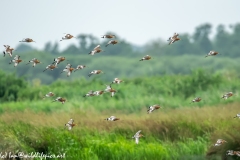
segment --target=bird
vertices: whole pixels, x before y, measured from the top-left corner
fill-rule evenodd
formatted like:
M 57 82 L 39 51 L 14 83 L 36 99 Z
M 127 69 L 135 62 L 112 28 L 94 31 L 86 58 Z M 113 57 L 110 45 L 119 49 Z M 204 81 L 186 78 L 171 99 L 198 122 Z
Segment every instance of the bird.
M 140 130 L 131 138 L 135 139 L 135 143 L 138 144 L 139 142 L 139 138 L 144 136 L 141 134 L 140 135 L 141 130 Z
M 225 143 L 226 143 L 228 142 L 222 139 L 218 139 L 216 143 L 215 142 L 214 146 L 219 146 Z
M 141 59 L 138 61 L 149 60 L 151 59 L 151 56 L 147 55 L 145 56 Z
M 43 99 L 49 97 L 53 97 L 55 94 L 52 92 L 50 92 L 46 94 L 43 98 Z
M 169 41 L 169 45 L 172 44 L 177 41 L 181 40 L 178 36 L 180 35 L 177 33 L 173 33 L 175 34 L 171 37 L 168 37 L 170 38 L 166 41 Z
M 105 73 L 101 70 L 95 70 L 91 71 L 88 75 L 89 77 L 93 75 L 94 74 L 96 74 Z
M 84 69 L 86 66 L 84 65 L 79 65 L 75 68 L 74 72 L 78 70 Z
M 61 97 L 57 97 L 54 101 L 51 102 L 56 102 L 57 101 L 62 103 L 63 105 L 66 101 L 66 99 Z
M 37 64 L 41 63 L 38 59 L 34 58 L 33 59 L 29 61 L 30 62 L 25 65 L 27 65 L 31 63 L 33 63 L 33 66 L 31 67 L 35 67 Z
M 104 92 L 103 90 L 98 90 L 100 91 L 94 91 L 93 95 L 94 94 L 96 96 L 102 95 Z
M 112 85 L 114 83 L 119 84 L 123 82 L 124 82 L 124 81 L 117 78 L 113 78 L 115 79 L 112 81 Z
M 229 150 L 225 151 L 227 152 L 226 155 L 231 155 L 229 156 L 238 155 L 236 156 L 240 157 L 240 151 Z
M 88 53 L 91 55 L 96 55 L 94 54 L 99 53 L 103 51 L 100 47 L 100 45 L 98 45 L 90 52 Z
M 91 89 L 88 93 L 83 96 L 84 97 L 96 96 L 95 95 L 93 89 L 92 91 Z
M 225 94 L 220 98 L 226 99 L 225 100 L 232 96 L 233 96 L 233 92 L 229 92 Z
M 235 117 L 232 118 L 238 118 L 236 117 L 240 118 L 240 113 L 238 113 L 238 115 L 237 113 Z
M 77 38 L 70 34 L 66 34 L 66 32 L 64 37 L 62 37 L 62 39 L 60 41 L 72 39 L 73 38 Z
M 111 94 L 111 97 L 113 97 L 117 91 L 110 86 L 112 85 L 106 85 L 106 89 L 103 91 L 108 92 L 112 93 Z
M 71 119 L 68 121 L 69 122 L 65 124 L 65 127 L 67 127 L 69 131 L 72 130 L 73 127 L 77 125 L 73 123 L 75 122 L 73 121 L 75 120 Z
M 10 46 L 8 45 L 2 45 L 5 47 L 5 51 L 3 51 L 4 56 L 5 58 L 6 53 L 9 54 L 10 57 L 12 57 L 12 53 L 14 49 L 15 48 L 10 48 Z
M 54 58 L 54 62 L 52 63 L 57 63 L 58 64 L 62 62 L 67 58 L 61 56 L 60 57 Z
M 29 38 L 25 38 L 21 41 L 18 42 L 28 42 L 26 43 L 35 42 L 36 43 L 33 39 Z
M 201 97 L 197 97 L 193 99 L 191 103 L 198 102 L 200 102 L 202 100 Z
M 75 68 L 70 67 L 73 66 L 71 64 L 67 64 L 67 66 L 63 69 L 61 73 L 66 72 L 67 72 L 67 77 L 69 77 L 74 69 Z
M 155 104 L 156 105 L 149 106 L 148 110 L 147 111 L 148 114 L 153 112 L 153 111 L 158 109 L 161 108 L 159 105 Z
M 220 53 L 217 52 L 212 50 L 212 51 L 209 52 L 205 57 L 205 58 L 209 56 L 214 56 Z
M 21 60 L 19 55 L 16 55 L 13 60 L 10 61 L 9 64 L 14 63 L 14 67 L 16 67 L 18 64 L 22 62 L 22 60 Z
M 106 47 L 111 44 L 114 45 L 118 43 L 118 41 L 116 40 L 111 40 L 104 46 Z
M 116 38 L 116 36 L 115 35 L 107 34 L 108 35 L 104 35 L 100 38 L 106 38 L 111 39 L 112 38 Z
M 116 116 L 109 116 L 111 117 L 105 119 L 103 120 L 112 121 L 116 121 L 121 119 L 119 118 L 114 117 Z
M 45 70 L 42 71 L 44 72 L 49 69 L 50 70 L 52 71 L 53 69 L 57 68 L 57 63 L 53 63 L 53 64 L 47 66 Z

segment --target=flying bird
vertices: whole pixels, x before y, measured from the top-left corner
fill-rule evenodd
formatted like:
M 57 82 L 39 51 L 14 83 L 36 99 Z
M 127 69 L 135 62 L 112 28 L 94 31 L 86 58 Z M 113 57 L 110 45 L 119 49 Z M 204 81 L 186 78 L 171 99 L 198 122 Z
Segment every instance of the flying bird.
M 36 43 L 33 39 L 29 38 L 25 38 L 21 41 L 18 42 L 28 42 L 26 43 L 35 42 Z
M 111 82 L 113 83 L 120 84 L 120 83 L 124 82 L 124 81 L 117 78 L 113 78 L 115 79 Z
M 225 94 L 220 98 L 226 99 L 225 100 L 232 96 L 233 96 L 233 92 L 229 92 Z
M 109 116 L 111 117 L 105 119 L 103 120 L 112 121 L 116 121 L 121 119 L 119 118 L 114 117 L 116 116 Z
M 112 38 L 116 38 L 116 36 L 115 35 L 107 34 L 108 35 L 104 35 L 100 38 L 106 38 L 111 39 Z
M 72 39 L 73 38 L 77 38 L 70 34 L 66 34 L 66 32 L 64 37 L 62 37 L 62 39 L 60 41 Z
M 47 66 L 45 70 L 42 71 L 44 72 L 49 69 L 50 70 L 52 71 L 53 70 L 56 68 L 57 68 L 57 63 L 53 63 L 53 64 Z
M 69 77 L 74 69 L 75 68 L 70 67 L 73 66 L 71 64 L 67 64 L 67 66 L 63 69 L 61 73 L 66 72 L 67 72 L 67 77 Z
M 151 56 L 147 55 L 145 56 L 141 59 L 138 61 L 149 60 L 151 59 Z
M 44 98 L 53 97 L 55 94 L 52 92 L 50 92 L 46 94 L 43 98 L 44 100 Z
M 91 71 L 88 75 L 89 77 L 93 75 L 94 74 L 99 74 L 104 72 L 100 70 L 95 70 Z
M 138 144 L 139 142 L 139 138 L 144 136 L 141 134 L 140 135 L 141 130 L 140 130 L 131 138 L 135 139 L 135 143 Z
M 214 56 L 220 53 L 217 53 L 219 52 L 214 51 L 210 51 L 205 57 L 205 58 L 209 56 Z
M 9 64 L 14 63 L 14 67 L 15 67 L 20 63 L 23 61 L 20 59 L 20 56 L 16 55 L 13 60 L 10 61 Z
M 113 97 L 117 91 L 110 86 L 112 85 L 106 85 L 106 89 L 103 91 L 108 92 L 112 93 L 111 94 L 111 97 Z
M 99 53 L 103 51 L 100 47 L 100 45 L 98 45 L 90 52 L 88 53 L 91 55 L 96 55 L 94 54 Z
M 240 157 L 240 151 L 228 150 L 226 151 L 226 155 L 230 155 L 231 156 L 235 155 L 239 157 Z
M 159 105 L 155 104 L 156 105 L 149 106 L 148 110 L 147 111 L 148 114 L 153 112 L 153 111 L 158 109 L 161 108 Z
M 197 97 L 193 99 L 191 103 L 198 102 L 200 102 L 202 100 L 201 97 Z
M 111 40 L 107 43 L 108 44 L 104 46 L 106 47 L 111 44 L 114 45 L 118 43 L 118 41 L 116 40 Z
M 83 96 L 84 97 L 88 97 L 95 96 L 95 94 L 93 90 L 90 90 L 88 93 Z
M 8 45 L 2 45 L 5 47 L 5 51 L 3 51 L 4 56 L 4 58 L 6 54 L 9 54 L 10 57 L 12 57 L 12 53 L 14 49 L 15 48 L 10 48 L 10 46 Z
M 38 59 L 34 58 L 33 59 L 29 61 L 30 62 L 25 65 L 27 65 L 31 63 L 33 63 L 33 66 L 31 67 L 35 67 L 37 64 L 41 63 Z
M 58 64 L 64 61 L 66 58 L 61 56 L 61 57 L 54 58 L 54 62 L 52 63 L 57 63 Z
M 177 41 L 181 40 L 178 36 L 180 35 L 177 33 L 173 33 L 175 34 L 171 37 L 168 37 L 170 38 L 166 41 L 169 41 L 169 45 L 172 44 Z
M 71 119 L 68 121 L 69 122 L 65 124 L 65 127 L 67 127 L 69 131 L 72 130 L 73 127 L 77 125 L 73 123 L 75 122 L 73 121 L 75 120 Z
M 102 90 L 98 91 L 94 91 L 94 93 L 92 93 L 96 96 L 102 95 L 104 92 L 105 91 Z
M 219 146 L 225 143 L 226 143 L 228 142 L 222 139 L 218 139 L 216 143 L 215 142 L 214 146 Z
M 84 69 L 86 66 L 84 65 L 78 65 L 74 71 L 74 72 L 78 70 Z
M 57 101 L 62 103 L 63 105 L 66 101 L 66 99 L 61 97 L 57 97 L 54 101 L 51 102 L 56 102 Z
M 240 118 L 240 113 L 239 113 L 234 117 L 232 118 Z

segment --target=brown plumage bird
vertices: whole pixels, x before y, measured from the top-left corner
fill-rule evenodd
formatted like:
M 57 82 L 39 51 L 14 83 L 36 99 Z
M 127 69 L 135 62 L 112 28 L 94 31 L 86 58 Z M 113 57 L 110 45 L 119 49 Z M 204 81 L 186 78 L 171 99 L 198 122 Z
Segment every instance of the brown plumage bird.
M 62 39 L 60 41 L 72 39 L 73 38 L 77 38 L 70 34 L 66 34 L 66 32 L 64 37 L 62 37 Z
M 51 102 L 56 102 L 57 101 L 62 103 L 63 105 L 66 101 L 66 99 L 61 97 L 57 97 L 54 101 Z
M 116 38 L 116 36 L 115 35 L 107 34 L 108 35 L 104 35 L 100 38 L 106 38 L 111 39 L 112 38 Z
M 138 61 L 149 60 L 151 59 L 151 56 L 147 55 L 145 56 L 141 59 Z
M 37 64 L 41 63 L 38 59 L 34 58 L 33 59 L 29 61 L 30 62 L 25 65 L 27 65 L 31 63 L 33 63 L 33 66 L 31 67 L 35 67 Z
M 57 63 L 53 63 L 53 64 L 47 66 L 45 70 L 42 71 L 44 72 L 49 69 L 50 70 L 52 71 L 53 70 L 56 68 L 57 68 Z
M 10 61 L 9 64 L 14 63 L 14 67 L 15 67 L 20 63 L 23 61 L 20 59 L 20 56 L 16 55 L 13 60 Z
M 53 63 L 57 62 L 56 63 L 58 64 L 62 62 L 67 58 L 61 56 L 60 57 L 54 58 L 54 62 Z
M 103 52 L 103 51 L 100 46 L 101 45 L 97 45 L 91 52 L 88 53 L 91 55 L 95 55 L 97 53 Z
M 111 117 L 105 119 L 103 120 L 112 121 L 116 121 L 121 119 L 114 116 L 109 116 Z
M 197 97 L 193 99 L 191 103 L 198 102 L 200 102 L 202 100 L 201 97 Z
M 112 85 L 106 85 L 105 93 L 106 92 L 110 92 L 111 93 L 111 97 L 113 97 L 117 91 L 110 86 Z
M 175 34 L 171 37 L 169 37 L 168 42 L 169 40 L 169 45 L 172 44 L 177 41 L 181 40 L 178 36 L 180 35 L 177 33 L 173 33 Z
M 104 46 L 106 47 L 111 44 L 114 45 L 118 43 L 118 41 L 116 40 L 111 40 L 107 43 L 108 44 Z
M 93 75 L 94 74 L 96 74 L 105 73 L 101 70 L 95 70 L 91 71 L 88 75 L 89 77 Z
M 219 52 L 214 51 L 210 51 L 205 57 L 205 58 L 209 56 L 214 56 L 220 53 L 217 53 Z
M 69 131 L 72 130 L 73 127 L 77 125 L 73 123 L 75 122 L 73 121 L 75 120 L 71 119 L 68 121 L 69 122 L 65 124 L 65 127 L 67 127 Z
M 26 43 L 35 42 L 36 43 L 33 39 L 29 38 L 25 38 L 21 41 L 18 42 L 28 42 Z
M 66 72 L 67 72 L 67 77 L 69 77 L 74 69 L 75 68 L 70 67 L 73 66 L 71 64 L 67 64 L 67 66 L 63 69 L 61 73 Z
M 84 65 L 78 65 L 74 71 L 74 72 L 78 70 L 84 69 L 86 66 Z
M 2 45 L 5 47 L 5 51 L 3 51 L 4 56 L 4 58 L 6 54 L 9 54 L 10 57 L 12 57 L 12 53 L 14 49 L 15 48 L 12 48 L 8 45 Z
M 158 109 L 161 108 L 159 105 L 155 104 L 155 105 L 150 106 L 147 111 L 148 114 L 153 112 L 153 111 Z
M 113 83 L 120 84 L 120 83 L 124 82 L 124 81 L 117 78 L 113 78 L 115 79 L 111 82 Z

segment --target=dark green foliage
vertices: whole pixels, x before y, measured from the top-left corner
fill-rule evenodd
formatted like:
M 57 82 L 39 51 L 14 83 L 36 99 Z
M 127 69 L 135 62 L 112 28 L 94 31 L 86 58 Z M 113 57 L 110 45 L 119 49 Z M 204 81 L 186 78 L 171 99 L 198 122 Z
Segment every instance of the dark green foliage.
M 21 92 L 21 90 L 25 90 L 27 87 L 27 82 L 22 78 L 18 78 L 14 75 L 16 74 L 9 74 L 11 75 L 6 74 L 2 71 L 0 71 L 0 100 L 1 102 L 6 101 L 16 101 L 19 97 L 19 92 Z

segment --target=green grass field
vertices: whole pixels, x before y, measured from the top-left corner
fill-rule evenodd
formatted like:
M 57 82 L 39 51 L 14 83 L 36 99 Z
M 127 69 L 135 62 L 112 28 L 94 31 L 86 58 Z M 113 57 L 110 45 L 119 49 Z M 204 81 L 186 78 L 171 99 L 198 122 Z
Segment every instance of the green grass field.
M 238 150 L 239 142 L 239 119 L 232 118 L 239 112 L 239 100 L 238 91 L 240 88 L 238 77 L 215 74 L 201 70 L 197 70 L 188 75 L 171 75 L 136 78 L 125 78 L 122 84 L 113 84 L 112 87 L 117 90 L 116 96 L 112 97 L 107 93 L 97 97 L 82 97 L 90 90 L 101 90 L 105 89 L 105 84 L 111 83 L 94 78 L 90 81 L 83 78 L 79 80 L 67 81 L 57 81 L 49 85 L 42 85 L 37 83 L 29 84 L 18 91 L 16 95 L 11 95 L 9 90 L 9 96 L 16 96 L 16 102 L 3 97 L 0 106 L 0 148 L 2 152 L 42 152 L 46 154 L 58 154 L 65 153 L 65 159 L 69 160 L 82 159 L 120 159 L 133 159 L 137 160 L 148 159 L 175 159 L 192 160 L 234 158 L 225 156 L 227 149 Z M 64 126 L 70 118 L 74 118 L 76 125 L 72 131 L 68 131 Z M 144 137 L 140 138 L 140 142 L 137 146 L 131 137 L 140 129 Z M 154 104 L 160 104 L 162 108 L 147 115 L 147 107 Z M 218 138 L 225 139 L 228 143 L 218 147 L 212 146 Z M 68 101 L 64 104 L 57 102 L 51 102 L 58 96 L 65 97 Z M 235 94 L 227 100 L 221 99 L 222 94 L 231 91 Z M 104 119 L 112 115 L 117 116 L 121 120 L 114 122 L 109 122 Z M 50 91 L 54 92 L 56 96 L 52 98 L 41 98 Z M 203 100 L 198 103 L 190 103 L 195 96 L 200 96 Z

